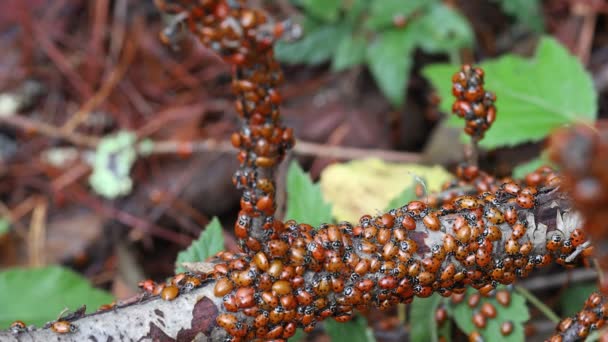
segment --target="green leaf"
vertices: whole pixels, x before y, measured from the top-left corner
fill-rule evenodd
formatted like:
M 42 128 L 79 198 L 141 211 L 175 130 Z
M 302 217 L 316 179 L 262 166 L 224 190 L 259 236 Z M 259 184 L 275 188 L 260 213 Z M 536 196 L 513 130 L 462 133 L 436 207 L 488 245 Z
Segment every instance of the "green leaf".
M 598 288 L 596 283 L 583 283 L 572 285 L 567 287 L 560 297 L 560 301 L 561 315 L 563 317 L 571 316 L 575 314 L 582 309 L 584 304 L 587 299 L 593 292 L 597 292 Z
M 300 328 L 299 327 L 296 331 L 296 333 L 292 337 L 287 340 L 290 342 L 304 342 L 306 337 L 306 335 L 302 329 Z
M 50 321 L 57 319 L 62 310 L 66 308 L 72 311 L 77 309 L 83 305 L 87 305 L 87 312 L 95 312 L 100 305 L 112 302 L 114 298 L 104 291 L 92 287 L 87 279 L 68 269 L 58 266 L 47 266 L 49 267 L 28 269 L 22 268 L 14 268 L 0 272 L 0 303 L 2 303 L 2 310 L 0 310 L 0 329 L 6 329 L 14 320 L 21 320 L 28 324 L 33 324 L 39 327 Z
M 0 236 L 4 235 L 5 234 L 9 231 L 10 227 L 10 222 L 7 218 L 1 217 L 0 218 Z
M 311 27 L 300 40 L 290 43 L 283 41 L 278 41 L 274 48 L 276 58 L 281 61 L 292 64 L 296 64 L 301 63 L 311 65 L 317 65 L 326 62 L 332 57 L 343 38 L 350 34 L 348 27 L 344 24 L 314 26 L 310 19 L 304 26 Z
M 538 169 L 539 167 L 547 165 L 557 169 L 557 166 L 551 161 L 546 153 L 542 153 L 539 157 L 533 159 L 527 162 L 517 165 L 512 172 L 513 178 L 518 179 L 522 179 L 528 174 Z
M 398 107 L 404 104 L 405 91 L 408 80 L 412 60 L 410 55 L 415 42 L 415 34 L 410 30 L 404 29 L 386 31 L 377 39 L 371 44 L 367 50 L 367 62 L 378 86 L 393 105 Z
M 201 262 L 216 254 L 224 249 L 224 238 L 222 232 L 222 227 L 220 222 L 217 217 L 214 217 L 207 225 L 197 240 L 192 242 L 192 243 L 186 250 L 179 252 L 176 262 L 176 273 L 183 272 L 186 270 L 180 265 L 185 262 Z
M 365 38 L 361 36 L 347 36 L 339 42 L 333 61 L 332 68 L 335 71 L 341 71 L 360 64 L 364 62 L 367 42 Z
M 443 339 L 443 341 L 447 342 L 451 342 L 452 340 L 452 325 L 450 320 L 446 320 L 442 326 L 438 328 L 438 333 L 437 331 L 438 339 L 438 340 Z M 450 312 L 450 310 L 447 311 Z
M 381 1 L 373 1 L 369 13 L 369 17 L 366 23 L 366 27 L 373 29 L 380 29 L 390 27 L 392 27 L 394 18 L 399 17 L 408 18 L 417 11 L 419 12 L 424 10 L 425 6 L 429 6 L 437 0 L 383 0 Z
M 434 342 L 438 340 L 438 334 L 437 323 L 435 319 L 435 313 L 443 298 L 438 293 L 434 293 L 430 298 L 415 298 L 412 304 L 410 313 L 411 317 L 410 321 L 412 322 L 410 330 L 411 338 L 412 342 L 425 342 L 430 341 Z
M 121 131 L 115 134 L 105 136 L 99 143 L 95 152 L 93 171 L 89 179 L 89 183 L 95 192 L 106 198 L 112 199 L 129 194 L 134 183 L 130 177 L 130 171 L 136 160 L 137 154 L 135 146 L 136 137 L 135 133 L 128 131 Z
M 366 14 L 369 10 L 370 3 L 369 0 L 353 0 L 344 2 L 345 11 L 346 11 L 344 20 L 350 27 L 358 26 L 362 20 L 361 16 Z
M 324 321 L 325 328 L 332 342 L 374 342 L 375 340 L 373 333 L 369 327 L 365 318 L 361 316 L 357 316 L 352 320 L 345 323 L 339 323 L 332 319 Z
M 474 39 L 474 33 L 467 19 L 462 15 L 450 7 L 440 4 L 431 7 L 430 11 L 421 18 L 413 22 L 411 29 L 417 31 L 419 46 L 425 51 L 429 53 L 454 52 L 463 47 L 472 46 Z
M 523 25 L 531 29 L 535 32 L 540 33 L 544 31 L 543 14 L 541 10 L 541 4 L 539 0 L 493 0 L 494 2 L 498 2 L 504 12 L 516 18 L 519 24 Z
M 485 138 L 481 141 L 481 145 L 487 148 L 494 148 L 519 144 L 530 141 L 538 141 L 543 139 L 555 128 L 578 122 L 594 122 L 597 116 L 597 97 L 591 77 L 577 59 L 553 38 L 544 37 L 540 41 L 533 59 L 526 59 L 513 55 L 506 55 L 496 60 L 492 60 L 479 64 L 485 71 L 486 89 L 496 93 L 498 113 L 496 121 L 486 134 Z M 444 111 L 450 113 L 453 100 L 451 93 L 451 76 L 459 69 L 455 65 L 437 64 L 423 69 L 423 73 L 434 85 L 443 100 L 440 107 Z M 453 114 L 449 123 L 455 126 L 463 127 L 464 123 Z
M 307 173 L 302 170 L 296 161 L 293 161 L 289 168 L 287 176 L 287 210 L 285 216 L 286 219 L 293 219 L 299 222 L 306 222 L 315 227 L 323 223 L 331 222 L 332 218 L 331 209 L 331 205 L 324 201 L 319 184 L 314 184 Z
M 505 307 L 498 303 L 494 297 L 482 297 L 478 305 L 473 309 L 469 307 L 467 303 L 468 297 L 478 291 L 470 287 L 467 291 L 467 299 L 456 305 L 453 305 L 452 316 L 458 327 L 467 335 L 474 331 L 479 331 L 486 341 L 525 341 L 524 330 L 524 324 L 530 317 L 528 308 L 524 297 L 515 292 L 511 292 L 511 301 L 509 306 Z M 485 302 L 489 302 L 496 308 L 497 314 L 495 318 L 487 320 L 487 326 L 483 329 L 478 328 L 472 323 L 473 310 L 478 310 Z M 507 336 L 503 336 L 500 332 L 500 327 L 502 323 L 507 321 L 513 322 L 513 332 Z M 497 290 L 504 289 L 504 286 L 499 286 Z
M 335 22 L 338 18 L 339 14 L 342 4 L 342 0 L 303 0 L 302 5 L 307 13 L 312 16 L 328 22 Z
M 417 197 L 415 193 L 415 185 L 413 185 L 406 188 L 399 194 L 391 200 L 390 201 L 385 211 L 388 211 L 395 208 L 399 208 L 413 200 L 415 200 Z

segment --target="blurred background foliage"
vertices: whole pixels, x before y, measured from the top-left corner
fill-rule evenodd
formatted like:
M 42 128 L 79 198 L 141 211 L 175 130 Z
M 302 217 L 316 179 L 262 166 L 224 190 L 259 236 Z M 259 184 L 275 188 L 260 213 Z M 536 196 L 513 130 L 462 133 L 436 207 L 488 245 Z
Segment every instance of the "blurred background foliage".
M 170 18 L 160 14 L 151 1 L 123 0 L 8 0 L 0 13 L 0 183 L 0 317 L 0 329 L 17 318 L 38 326 L 55 318 L 64 309 L 76 310 L 82 303 L 92 312 L 101 304 L 136 294 L 138 281 L 148 277 L 161 282 L 181 267 L 180 262 L 203 260 L 220 249 L 236 250 L 232 229 L 240 198 L 230 181 L 237 164 L 227 138 L 237 125 L 230 89 L 230 69 L 201 45 L 188 38 L 176 41 L 171 48 L 160 43 L 158 34 Z M 301 24 L 304 34 L 296 42 L 278 42 L 275 51 L 286 71 L 284 115 L 286 123 L 295 128 L 299 143 L 289 161 L 279 172 L 280 216 L 316 224 L 374 214 L 416 198 L 421 189 L 438 190 L 462 157 L 461 121 L 451 115 L 451 76 L 461 63 L 479 63 L 486 71 L 486 88 L 497 93 L 498 119 L 483 142 L 481 168 L 497 175 L 519 177 L 548 161 L 543 151 L 545 136 L 556 127 L 606 116 L 608 83 L 607 7 L 599 1 L 543 0 L 257 0 L 276 18 L 289 18 Z M 487 340 L 539 340 L 554 328 L 550 313 L 570 316 L 594 287 L 596 272 L 580 265 L 574 269 L 550 268 L 508 290 L 513 305 L 506 306 L 486 298 L 499 312 L 481 333 Z M 441 336 L 462 341 L 471 329 L 471 317 L 480 306 L 471 306 L 435 296 L 386 312 L 375 311 L 344 326 L 331 322 L 308 336 L 300 335 L 293 340 L 372 341 L 435 341 Z M 496 325 L 512 321 L 514 334 L 497 336 Z M 439 321 L 436 314 L 444 309 L 449 320 Z

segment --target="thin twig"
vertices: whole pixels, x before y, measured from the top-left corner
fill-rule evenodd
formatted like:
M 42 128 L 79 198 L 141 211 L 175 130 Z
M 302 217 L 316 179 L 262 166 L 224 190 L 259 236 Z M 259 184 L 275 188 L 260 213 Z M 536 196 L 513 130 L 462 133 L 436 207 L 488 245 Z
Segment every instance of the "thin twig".
M 590 53 L 594 35 L 597 18 L 597 12 L 595 8 L 583 2 L 576 2 L 573 6 L 573 12 L 578 16 L 582 17 L 582 25 L 578 39 L 577 51 L 577 55 L 584 66 L 587 65 L 590 57 Z
M 48 202 L 45 198 L 39 196 L 36 207 L 33 210 L 28 238 L 29 265 L 35 267 L 42 266 L 45 264 L 44 257 L 44 249 L 46 237 L 46 222 Z
M 12 115 L 0 115 L 0 123 L 4 123 L 20 129 L 24 131 L 33 131 L 40 134 L 54 138 L 57 138 L 65 140 L 82 147 L 95 148 L 99 142 L 99 138 L 74 132 L 65 132 L 55 126 L 20 115 L 14 114 Z
M 341 146 L 333 146 L 302 141 L 298 140 L 292 151 L 299 155 L 304 155 L 330 158 L 344 160 L 349 160 L 367 158 L 378 158 L 387 161 L 409 163 L 418 163 L 421 159 L 421 155 L 416 153 L 391 151 L 390 150 L 370 149 L 356 148 Z M 186 146 L 194 152 L 208 151 L 233 153 L 234 149 L 230 143 L 226 141 L 220 141 L 213 139 L 206 139 L 204 140 L 190 142 L 174 141 L 159 141 L 154 143 L 153 148 L 151 152 L 155 154 L 170 153 L 175 153 Z
M 563 272 L 553 275 L 545 275 L 541 277 L 537 277 L 519 282 L 519 286 L 525 288 L 530 291 L 545 290 L 562 286 L 568 282 L 577 283 L 596 280 L 598 278 L 598 274 L 594 269 L 582 268 L 580 269 L 576 269 L 572 271 Z
M 572 252 L 565 260 L 566 263 L 570 263 L 574 260 L 575 260 L 577 256 L 590 246 L 591 246 L 591 242 L 590 241 L 586 241 L 586 242 L 576 247 L 575 251 Z
M 469 165 L 476 166 L 478 165 L 479 151 L 479 140 L 478 138 L 474 136 L 475 137 L 471 137 L 471 143 L 466 149 L 465 154 Z

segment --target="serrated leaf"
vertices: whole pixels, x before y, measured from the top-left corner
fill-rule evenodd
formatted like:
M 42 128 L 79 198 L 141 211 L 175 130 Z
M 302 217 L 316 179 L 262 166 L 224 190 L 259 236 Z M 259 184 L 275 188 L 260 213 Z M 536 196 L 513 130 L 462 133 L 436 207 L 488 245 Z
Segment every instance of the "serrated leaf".
M 508 14 L 515 17 L 519 23 L 539 33 L 544 30 L 543 15 L 541 8 L 541 4 L 539 0 L 492 0 L 495 2 L 499 3 L 503 11 Z
M 398 196 L 407 188 L 415 185 L 417 176 L 427 180 L 426 187 L 429 192 L 440 190 L 443 183 L 451 178 L 451 174 L 440 166 L 427 166 L 412 164 L 389 163 L 373 158 L 360 160 L 354 160 L 349 162 L 332 164 L 324 169 L 321 174 L 320 186 L 325 199 L 332 204 L 333 217 L 337 220 L 356 221 L 364 214 L 379 213 L 389 205 L 390 201 Z M 401 206 L 406 203 L 401 203 L 396 206 Z
M 335 22 L 338 18 L 340 9 L 342 5 L 342 0 L 303 0 L 302 5 L 307 13 L 308 14 L 316 18 L 329 22 Z
M 314 184 L 311 180 L 308 174 L 301 169 L 297 162 L 293 161 L 289 168 L 287 176 L 287 210 L 285 216 L 286 219 L 293 219 L 299 222 L 306 222 L 315 227 L 323 223 L 331 222 L 332 218 L 331 212 L 333 207 L 324 200 L 319 184 Z
M 597 292 L 598 288 L 596 283 L 582 283 L 580 284 L 575 284 L 567 287 L 560 297 L 561 316 L 564 317 L 572 316 L 582 309 L 586 300 L 593 292 Z
M 330 337 L 332 342 L 374 342 L 375 340 L 373 333 L 369 327 L 365 318 L 361 316 L 357 316 L 352 320 L 345 323 L 339 323 L 332 319 L 324 321 L 326 331 Z
M 511 301 L 509 306 L 505 307 L 498 303 L 494 297 L 482 297 L 477 307 L 473 309 L 468 306 L 467 302 L 468 296 L 478 291 L 470 287 L 467 291 L 467 299 L 452 307 L 453 318 L 459 328 L 467 335 L 474 331 L 478 331 L 486 341 L 525 341 L 524 328 L 524 324 L 530 317 L 528 308 L 526 304 L 525 298 L 516 292 L 511 292 Z M 485 302 L 489 302 L 496 308 L 497 314 L 495 318 L 487 320 L 486 328 L 482 329 L 477 328 L 472 322 L 473 310 L 481 307 Z M 507 336 L 503 336 L 500 332 L 500 326 L 507 321 L 513 322 L 513 332 Z M 503 289 L 505 286 L 498 286 L 498 290 Z
M 474 39 L 474 33 L 467 19 L 462 15 L 450 7 L 440 4 L 431 7 L 429 11 L 421 18 L 412 23 L 412 30 L 417 30 L 418 40 L 418 45 L 425 51 L 429 53 L 454 52 L 463 47 L 472 46 Z
M 514 168 L 512 174 L 513 178 L 518 179 L 522 179 L 528 174 L 534 171 L 540 167 L 546 165 L 554 168 L 558 167 L 551 161 L 546 153 L 542 153 L 540 156 L 529 161 L 518 165 Z
M 385 211 L 392 210 L 390 209 L 398 208 L 410 202 L 411 201 L 416 199 L 415 186 L 411 185 L 406 188 L 389 202 L 385 209 Z
M 496 60 L 492 60 L 479 64 L 485 71 L 485 88 L 496 93 L 498 113 L 496 121 L 486 134 L 485 138 L 481 141 L 481 145 L 487 148 L 494 148 L 519 144 L 530 141 L 538 141 L 544 138 L 555 128 L 578 122 L 594 122 L 597 116 L 597 98 L 591 77 L 577 59 L 573 56 L 553 38 L 545 37 L 540 40 L 535 56 L 530 60 L 514 55 L 506 55 Z M 451 77 L 460 67 L 443 64 L 436 64 L 423 69 L 423 73 L 433 84 L 438 91 L 442 99 L 440 107 L 443 111 L 450 113 L 453 100 L 451 93 Z M 453 114 L 449 124 L 462 128 L 465 124 Z
M 0 301 L 2 308 L 0 312 L 0 329 L 6 329 L 14 320 L 21 320 L 28 324 L 33 324 L 40 327 L 49 321 L 57 319 L 60 312 L 66 308 L 72 311 L 83 305 L 87 305 L 87 312 L 95 312 L 100 305 L 111 303 L 115 299 L 104 291 L 92 287 L 87 279 L 68 269 L 58 266 L 50 266 L 43 268 L 34 268 L 30 269 L 20 268 L 11 269 L 0 272 Z
M 301 63 L 311 65 L 317 65 L 328 61 L 334 54 L 339 44 L 343 38 L 349 34 L 348 26 L 342 23 L 333 25 L 323 24 L 317 26 L 309 20 L 305 27 L 311 27 L 300 40 L 293 42 L 278 41 L 274 47 L 275 55 L 277 59 L 283 62 L 294 64 Z
M 434 342 L 438 340 L 438 330 L 437 323 L 435 319 L 435 312 L 442 300 L 442 298 L 438 293 L 434 293 L 430 298 L 415 298 L 413 302 L 412 302 L 410 314 L 412 323 L 410 327 L 411 340 L 414 342 Z
M 222 226 L 217 217 L 214 217 L 207 225 L 196 241 L 193 241 L 191 245 L 185 250 L 178 253 L 176 264 L 176 273 L 183 272 L 186 270 L 180 265 L 185 262 L 201 262 L 216 254 L 224 249 L 224 238 L 222 232 Z
M 381 1 L 373 1 L 369 13 L 369 17 L 366 23 L 366 26 L 373 29 L 379 29 L 393 26 L 394 18 L 399 17 L 408 18 L 417 11 L 422 11 L 426 6 L 430 6 L 436 0 L 383 0 Z
M 411 30 L 405 29 L 397 29 L 393 30 L 387 30 L 368 47 L 366 60 L 372 74 L 378 86 L 390 102 L 395 106 L 400 106 L 404 104 L 405 93 L 412 61 L 411 58 L 411 53 L 415 43 L 415 35 Z
M 332 68 L 335 71 L 341 71 L 360 64 L 364 62 L 367 43 L 366 39 L 361 36 L 346 36 L 341 41 L 338 46 L 333 59 Z

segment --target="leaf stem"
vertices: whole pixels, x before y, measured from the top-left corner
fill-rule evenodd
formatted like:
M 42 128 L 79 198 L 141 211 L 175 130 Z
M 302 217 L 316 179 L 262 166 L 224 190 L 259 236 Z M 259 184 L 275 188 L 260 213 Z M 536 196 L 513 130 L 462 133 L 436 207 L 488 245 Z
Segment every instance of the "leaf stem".
M 552 309 L 541 301 L 528 290 L 520 286 L 515 286 L 515 290 L 525 298 L 540 311 L 550 320 L 554 323 L 559 323 L 560 319 L 558 315 L 552 311 Z
M 397 310 L 399 322 L 404 325 L 407 321 L 407 316 L 406 305 L 402 303 L 401 303 L 397 305 Z

